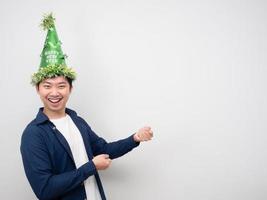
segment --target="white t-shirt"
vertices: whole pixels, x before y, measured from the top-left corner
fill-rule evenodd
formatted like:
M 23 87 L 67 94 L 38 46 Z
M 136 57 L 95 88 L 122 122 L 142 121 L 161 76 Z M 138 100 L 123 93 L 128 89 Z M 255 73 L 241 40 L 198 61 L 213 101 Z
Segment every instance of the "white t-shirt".
M 69 115 L 66 114 L 66 116 L 62 118 L 56 119 L 50 119 L 51 123 L 52 121 L 56 127 L 65 138 L 67 141 L 69 145 L 75 162 L 76 168 L 78 168 L 89 161 L 84 144 L 82 137 L 80 132 Z M 85 190 L 86 192 L 87 200 L 101 200 L 101 199 L 98 187 L 95 178 L 95 176 L 89 176 L 84 182 Z

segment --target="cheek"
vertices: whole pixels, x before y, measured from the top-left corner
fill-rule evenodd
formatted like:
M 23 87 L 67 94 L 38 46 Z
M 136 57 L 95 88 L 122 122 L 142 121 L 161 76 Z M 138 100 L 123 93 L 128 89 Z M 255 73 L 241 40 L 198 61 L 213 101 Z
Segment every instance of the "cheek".
M 68 101 L 70 94 L 69 92 L 65 91 L 63 92 L 62 90 L 61 95 L 62 96 L 64 101 Z
M 68 100 L 70 95 L 69 93 L 68 94 L 67 93 L 65 97 L 66 99 L 67 100 Z
M 40 95 L 40 97 L 42 100 L 46 100 L 46 95 Z
M 38 90 L 40 91 L 38 93 L 41 99 L 45 99 L 47 97 L 48 93 L 42 90 Z
M 71 95 L 70 94 L 69 90 L 64 90 L 66 91 L 62 92 L 62 95 L 66 98 L 67 98 Z

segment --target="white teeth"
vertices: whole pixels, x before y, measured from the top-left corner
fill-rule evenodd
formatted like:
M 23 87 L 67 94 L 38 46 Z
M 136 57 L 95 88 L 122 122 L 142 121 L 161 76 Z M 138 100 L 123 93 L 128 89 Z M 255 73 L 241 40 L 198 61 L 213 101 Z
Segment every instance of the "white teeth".
M 49 98 L 48 100 L 53 103 L 57 103 L 62 99 L 60 98 L 61 99 L 56 98 L 58 99 L 53 99 Z

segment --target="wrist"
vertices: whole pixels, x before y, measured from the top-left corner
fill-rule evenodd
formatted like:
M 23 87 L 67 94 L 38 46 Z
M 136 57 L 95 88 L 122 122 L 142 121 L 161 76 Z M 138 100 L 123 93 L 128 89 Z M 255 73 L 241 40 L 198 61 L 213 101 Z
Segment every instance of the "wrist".
M 136 132 L 133 136 L 134 141 L 136 142 L 140 142 L 140 140 Z

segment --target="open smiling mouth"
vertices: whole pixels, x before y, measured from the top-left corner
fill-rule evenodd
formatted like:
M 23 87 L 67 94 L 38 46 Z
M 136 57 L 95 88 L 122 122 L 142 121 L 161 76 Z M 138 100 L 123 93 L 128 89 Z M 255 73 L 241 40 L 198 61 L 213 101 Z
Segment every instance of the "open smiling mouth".
M 48 98 L 48 101 L 54 104 L 58 103 L 64 98 Z

